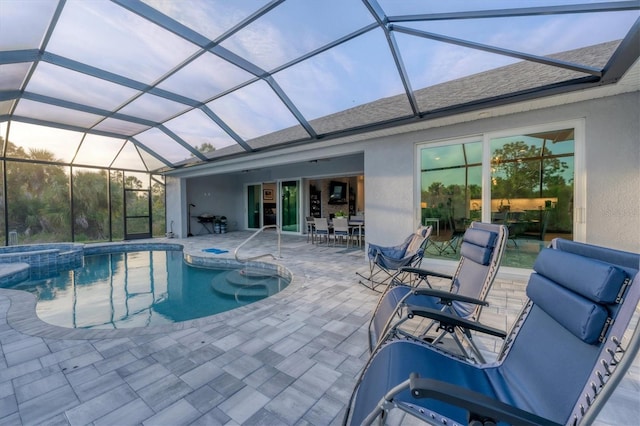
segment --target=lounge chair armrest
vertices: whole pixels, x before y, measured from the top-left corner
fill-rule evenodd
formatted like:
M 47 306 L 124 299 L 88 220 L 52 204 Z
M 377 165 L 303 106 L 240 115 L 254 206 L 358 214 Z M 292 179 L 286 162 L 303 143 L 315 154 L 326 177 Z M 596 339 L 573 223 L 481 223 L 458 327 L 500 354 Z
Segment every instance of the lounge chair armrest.
M 412 267 L 403 267 L 400 271 L 411 273 L 418 275 L 422 278 L 424 278 L 428 276 L 441 278 L 452 279 L 452 275 L 439 273 L 438 272 L 430 271 L 425 269 Z
M 428 288 L 417 288 L 413 290 L 413 294 L 420 296 L 421 295 L 435 297 L 440 298 L 443 303 L 449 305 L 451 302 L 456 301 L 475 304 L 477 305 L 488 306 L 489 304 L 487 301 L 474 298 L 453 293 L 446 291 Z
M 467 410 L 469 414 L 469 420 L 492 420 L 496 423 L 501 422 L 522 425 L 559 425 L 559 424 L 537 415 L 510 405 L 477 392 L 456 385 L 433 379 L 421 378 L 416 374 L 412 373 L 409 380 L 409 387 L 413 398 L 427 398 L 441 401 Z
M 465 319 L 455 315 L 453 315 L 443 311 L 411 305 L 407 305 L 407 315 L 410 317 L 417 316 L 434 320 L 439 322 L 441 327 L 446 328 L 460 327 L 465 329 L 477 331 L 486 334 L 495 336 L 504 339 L 506 336 L 506 332 L 492 327 L 486 326 L 478 322 Z

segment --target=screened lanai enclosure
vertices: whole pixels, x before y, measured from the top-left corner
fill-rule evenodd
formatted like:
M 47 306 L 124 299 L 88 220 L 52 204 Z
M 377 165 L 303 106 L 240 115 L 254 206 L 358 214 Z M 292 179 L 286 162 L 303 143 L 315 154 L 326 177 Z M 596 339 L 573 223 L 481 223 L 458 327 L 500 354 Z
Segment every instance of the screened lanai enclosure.
M 639 57 L 639 3 L 635 1 L 506 0 L 466 1 L 329 0 L 225 1 L 181 0 L 0 0 L 0 180 L 0 244 L 58 241 L 107 241 L 164 235 L 173 226 L 165 221 L 165 173 L 279 149 L 310 145 L 371 131 L 615 83 Z M 518 140 L 491 140 L 492 172 L 496 210 L 507 203 L 531 215 L 528 222 L 546 220 L 541 216 L 552 203 L 558 212 L 569 209 L 572 172 L 572 134 L 557 134 L 555 140 L 539 135 L 524 135 Z M 469 140 L 456 145 L 448 167 L 423 167 L 422 198 L 424 218 L 442 214 L 443 209 L 463 209 L 469 218 L 480 214 L 478 181 L 482 172 L 482 152 Z M 557 232 L 571 231 L 570 217 L 557 215 L 548 219 Z M 434 181 L 454 186 L 456 197 L 446 197 L 433 186 Z M 514 187 L 522 171 L 530 180 L 527 189 Z M 424 149 L 425 158 L 441 153 Z

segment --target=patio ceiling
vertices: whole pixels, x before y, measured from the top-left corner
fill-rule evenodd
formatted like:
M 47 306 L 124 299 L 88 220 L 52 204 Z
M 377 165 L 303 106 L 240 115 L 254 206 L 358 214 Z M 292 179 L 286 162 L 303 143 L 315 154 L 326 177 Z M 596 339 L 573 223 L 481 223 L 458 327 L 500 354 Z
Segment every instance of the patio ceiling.
M 617 82 L 640 56 L 640 2 L 632 1 L 576 2 L 568 0 L 487 1 L 299 0 L 258 1 L 148 0 L 0 0 L 0 136 L 25 150 L 3 149 L 2 156 L 9 158 L 34 148 L 51 150 L 57 161 L 80 166 L 112 167 L 160 172 L 258 151 L 316 141 Z

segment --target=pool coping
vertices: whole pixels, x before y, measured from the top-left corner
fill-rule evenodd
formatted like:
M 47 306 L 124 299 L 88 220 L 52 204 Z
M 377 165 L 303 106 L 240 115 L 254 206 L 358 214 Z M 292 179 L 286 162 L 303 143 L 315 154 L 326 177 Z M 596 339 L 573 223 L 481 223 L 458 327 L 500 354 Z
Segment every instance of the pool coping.
M 252 261 L 246 262 L 238 261 L 230 257 L 216 257 L 198 256 L 184 251 L 184 245 L 173 243 L 98 243 L 85 246 L 85 255 L 125 251 L 154 250 L 182 250 L 184 261 L 191 266 L 236 266 L 240 264 L 245 264 L 252 267 L 273 270 L 290 279 L 289 285 L 279 292 L 267 298 L 227 311 L 205 317 L 169 324 L 165 324 L 146 327 L 137 327 L 118 329 L 91 329 L 62 327 L 48 323 L 39 318 L 36 311 L 37 299 L 34 294 L 21 290 L 0 288 L 0 299 L 7 298 L 10 304 L 6 316 L 8 325 L 18 331 L 30 336 L 55 339 L 78 340 L 108 339 L 168 333 L 215 323 L 243 314 L 251 310 L 259 309 L 262 302 L 269 299 L 285 296 L 295 289 L 297 282 L 295 275 L 286 267 L 277 263 Z M 23 264 L 21 268 L 15 268 L 18 272 L 25 268 Z M 5 275 L 10 272 L 6 270 Z

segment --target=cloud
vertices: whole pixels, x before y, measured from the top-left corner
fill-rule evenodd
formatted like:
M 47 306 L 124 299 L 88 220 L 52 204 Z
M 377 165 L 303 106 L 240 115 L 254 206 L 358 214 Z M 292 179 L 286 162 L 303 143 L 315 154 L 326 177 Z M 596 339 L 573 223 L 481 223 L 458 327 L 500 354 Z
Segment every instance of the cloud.
M 151 83 L 177 65 L 197 50 L 196 46 L 111 2 L 95 1 L 68 1 L 54 30 L 49 46 L 50 50 L 63 56 L 147 83 Z
M 250 139 L 278 130 L 289 127 L 298 123 L 291 113 L 277 97 L 270 87 L 264 81 L 259 81 L 242 88 L 222 98 L 212 101 L 207 105 L 244 139 Z

